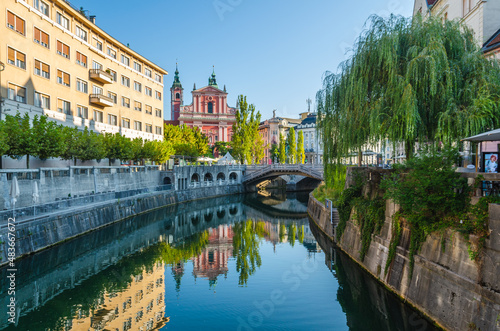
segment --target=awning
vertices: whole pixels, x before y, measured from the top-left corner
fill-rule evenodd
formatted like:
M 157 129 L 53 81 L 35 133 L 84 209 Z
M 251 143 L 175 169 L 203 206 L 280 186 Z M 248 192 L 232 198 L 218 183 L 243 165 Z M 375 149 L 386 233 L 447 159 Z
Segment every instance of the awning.
M 483 133 L 470 137 L 461 140 L 466 141 L 472 141 L 476 142 L 489 141 L 500 141 L 500 129 L 495 129 L 497 130 L 494 130 Z

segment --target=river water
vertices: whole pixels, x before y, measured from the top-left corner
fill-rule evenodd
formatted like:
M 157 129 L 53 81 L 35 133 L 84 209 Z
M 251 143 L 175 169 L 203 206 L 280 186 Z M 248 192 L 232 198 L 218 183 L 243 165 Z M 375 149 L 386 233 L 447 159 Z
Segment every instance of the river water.
M 4 312 L 0 318 L 0 330 L 107 330 L 111 331 L 144 330 L 435 330 L 430 323 L 390 293 L 326 240 L 307 218 L 307 194 L 288 194 L 276 192 L 263 195 L 244 195 L 202 200 L 169 207 L 134 217 L 18 261 L 16 287 L 17 326 L 9 323 Z M 7 288 L 7 271 L 0 268 L 0 302 L 3 312 L 8 303 Z

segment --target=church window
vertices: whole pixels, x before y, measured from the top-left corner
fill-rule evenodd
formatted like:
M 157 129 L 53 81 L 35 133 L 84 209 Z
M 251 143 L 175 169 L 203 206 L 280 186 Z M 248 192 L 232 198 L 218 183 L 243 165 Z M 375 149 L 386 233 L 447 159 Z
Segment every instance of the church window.
M 209 102 L 208 105 L 208 113 L 213 113 L 213 102 Z
M 176 93 L 176 98 L 177 100 L 180 99 L 180 93 Z

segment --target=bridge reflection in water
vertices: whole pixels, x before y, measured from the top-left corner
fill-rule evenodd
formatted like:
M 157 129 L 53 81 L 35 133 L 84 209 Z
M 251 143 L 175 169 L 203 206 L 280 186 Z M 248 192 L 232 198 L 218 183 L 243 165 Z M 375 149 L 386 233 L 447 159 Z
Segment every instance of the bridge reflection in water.
M 345 329 L 346 323 L 355 331 L 373 325 L 372 330 L 432 330 L 412 328 L 410 324 L 413 312 L 396 300 L 381 303 L 380 297 L 392 297 L 372 280 L 363 278 L 361 270 L 347 259 L 341 258 L 341 263 L 332 264 L 331 249 L 317 233 L 321 246 L 317 242 L 306 214 L 307 194 L 287 194 L 273 191 L 268 197 L 254 195 L 222 197 L 172 206 L 126 220 L 18 261 L 16 267 L 20 272 L 16 284 L 16 296 L 19 318 L 17 327 L 8 324 L 6 316 L 0 316 L 0 330 L 156 330 L 168 327 L 191 329 L 195 327 L 218 329 L 237 328 L 233 323 L 247 323 L 254 312 L 252 292 L 267 297 L 284 284 L 280 278 L 306 256 L 306 260 L 315 261 L 317 256 L 323 256 L 322 246 L 326 250 L 325 260 L 340 284 L 338 288 L 325 267 L 314 272 L 327 283 L 318 284 L 314 277 L 296 292 L 284 292 L 289 299 L 280 312 L 269 317 L 270 328 L 321 329 Z M 7 269 L 0 269 L 0 304 L 7 306 Z M 233 311 L 232 306 L 244 308 L 248 299 L 249 311 Z M 300 318 L 307 306 L 315 309 L 307 311 L 307 318 Z M 362 322 L 365 312 L 369 313 L 371 321 Z M 222 298 L 220 302 L 214 301 L 216 293 Z M 217 285 L 223 279 L 225 287 Z M 250 316 L 242 322 L 241 317 Z

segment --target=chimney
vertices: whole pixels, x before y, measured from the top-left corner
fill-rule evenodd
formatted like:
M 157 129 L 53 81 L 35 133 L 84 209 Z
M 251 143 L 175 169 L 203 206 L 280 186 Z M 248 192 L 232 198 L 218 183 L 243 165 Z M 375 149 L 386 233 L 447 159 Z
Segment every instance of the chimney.
M 96 16 L 94 15 L 90 15 L 92 16 L 89 16 L 90 21 L 94 24 L 95 24 L 96 18 Z

